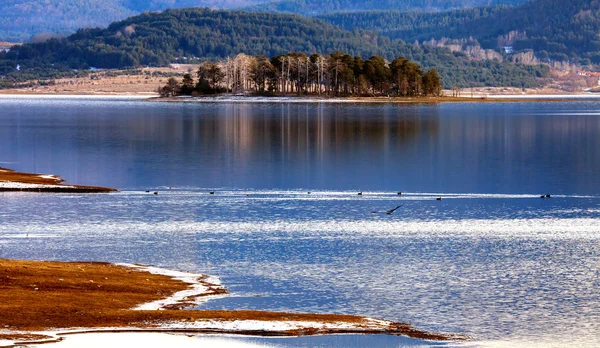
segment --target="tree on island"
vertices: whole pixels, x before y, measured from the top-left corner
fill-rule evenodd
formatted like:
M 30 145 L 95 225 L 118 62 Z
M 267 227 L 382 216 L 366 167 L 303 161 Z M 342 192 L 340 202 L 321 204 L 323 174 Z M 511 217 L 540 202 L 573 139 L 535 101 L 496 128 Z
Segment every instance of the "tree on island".
M 180 95 L 181 91 L 181 86 L 179 82 L 174 77 L 170 77 L 172 78 L 169 78 L 166 85 L 161 88 L 159 88 L 159 95 L 162 97 L 170 97 Z
M 196 83 L 191 74 L 185 74 L 181 83 L 173 78 L 169 79 L 168 84 L 160 89 L 161 96 L 166 96 L 226 93 L 241 93 L 283 95 L 322 95 L 332 97 L 357 96 L 401 96 L 410 97 L 441 96 L 442 82 L 435 67 L 424 73 L 420 66 L 402 56 L 390 62 L 379 56 L 373 56 L 365 61 L 359 56 L 353 57 L 340 51 L 327 55 L 314 54 L 309 57 L 302 53 L 291 53 L 270 58 L 261 55 L 255 56 L 240 54 L 235 57 L 215 62 L 205 62 L 199 65 L 196 75 L 198 79 Z

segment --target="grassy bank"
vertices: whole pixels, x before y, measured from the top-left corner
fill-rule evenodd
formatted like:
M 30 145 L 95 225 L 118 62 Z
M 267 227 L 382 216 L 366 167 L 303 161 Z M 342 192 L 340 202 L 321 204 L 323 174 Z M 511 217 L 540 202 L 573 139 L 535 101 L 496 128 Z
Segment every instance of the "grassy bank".
M 228 333 L 271 336 L 289 336 L 338 333 L 389 334 L 434 340 L 453 340 L 466 338 L 461 336 L 432 333 L 418 330 L 407 324 L 371 319 L 358 316 L 323 314 L 303 314 L 256 311 L 184 310 L 167 308 L 163 310 L 134 310 L 136 306 L 167 297 L 190 288 L 189 284 L 168 276 L 153 273 L 135 268 L 105 263 L 75 262 L 49 262 L 0 259 L 0 329 L 0 340 L 21 339 L 35 339 L 46 330 L 58 331 L 76 328 L 81 331 L 106 328 L 117 331 L 121 330 L 142 329 L 150 331 L 163 331 L 205 333 Z M 253 324 L 245 329 L 244 322 Z M 232 327 L 225 323 L 239 323 Z

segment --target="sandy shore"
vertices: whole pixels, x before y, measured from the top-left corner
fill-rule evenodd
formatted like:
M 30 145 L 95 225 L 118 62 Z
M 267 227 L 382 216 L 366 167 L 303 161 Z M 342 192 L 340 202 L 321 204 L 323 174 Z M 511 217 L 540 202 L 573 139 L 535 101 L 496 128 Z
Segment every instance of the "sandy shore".
M 46 174 L 37 174 L 18 172 L 8 169 L 0 167 L 0 192 L 51 192 L 60 193 L 64 192 L 77 193 L 102 193 L 115 192 L 115 189 L 101 187 L 64 184 L 65 180 L 58 176 Z
M 357 316 L 325 314 L 306 314 L 252 311 L 182 310 L 214 296 L 224 296 L 228 292 L 217 279 L 203 275 L 172 271 L 147 266 L 81 262 L 70 263 L 8 260 L 0 259 L 0 346 L 9 346 L 24 342 L 56 341 L 68 334 L 98 332 L 144 332 L 204 334 L 226 334 L 268 336 L 289 336 L 335 334 L 390 334 L 430 340 L 463 340 L 468 338 L 460 335 L 432 333 L 418 330 L 407 324 Z

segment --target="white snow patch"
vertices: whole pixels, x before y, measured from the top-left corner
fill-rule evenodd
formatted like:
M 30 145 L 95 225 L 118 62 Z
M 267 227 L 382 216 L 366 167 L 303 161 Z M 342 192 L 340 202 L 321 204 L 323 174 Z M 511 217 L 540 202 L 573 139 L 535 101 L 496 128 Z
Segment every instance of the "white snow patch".
M 65 339 L 60 342 L 50 345 L 27 345 L 28 347 L 37 348 L 49 348 L 53 347 L 60 348 L 79 348 L 83 347 L 90 348 L 123 347 L 134 347 L 157 348 L 171 347 L 186 348 L 208 347 L 215 348 L 260 348 L 273 347 L 270 345 L 265 345 L 246 342 L 227 337 L 201 337 L 163 333 L 145 333 L 92 333 L 69 335 L 64 337 Z
M 344 322 L 328 322 L 306 321 L 272 321 L 250 320 L 242 320 L 220 321 L 212 320 L 188 322 L 170 322 L 160 326 L 161 328 L 168 329 L 199 329 L 197 330 L 206 329 L 217 330 L 231 333 L 249 331 L 257 331 L 280 332 L 295 330 L 309 329 L 328 330 L 344 330 L 363 331 L 379 330 L 383 331 L 389 327 L 393 322 L 372 319 L 374 320 L 364 320 L 358 323 Z
M 39 175 L 39 177 L 46 179 L 52 179 L 56 180 L 60 179 L 55 175 L 51 175 L 45 174 L 43 175 Z
M 179 101 L 184 102 L 213 103 L 372 103 L 373 100 L 343 99 L 312 98 L 310 97 L 263 97 L 247 96 L 232 95 L 228 96 L 208 97 L 183 98 L 179 98 Z M 382 101 L 380 98 L 374 101 Z M 394 100 L 390 100 L 392 103 Z
M 56 188 L 76 188 L 73 186 L 63 185 L 41 184 L 24 183 L 18 182 L 4 181 L 0 181 L 0 188 L 9 189 L 33 189 Z
M 170 297 L 139 305 L 132 310 L 163 310 L 170 306 L 186 303 L 191 301 L 197 304 L 205 302 L 210 298 L 214 298 L 222 295 L 214 295 L 213 292 L 216 289 L 222 289 L 221 281 L 217 278 L 204 275 L 177 271 L 155 267 L 121 263 L 116 265 L 133 268 L 145 272 L 157 275 L 164 275 L 191 285 L 190 289 L 177 292 Z

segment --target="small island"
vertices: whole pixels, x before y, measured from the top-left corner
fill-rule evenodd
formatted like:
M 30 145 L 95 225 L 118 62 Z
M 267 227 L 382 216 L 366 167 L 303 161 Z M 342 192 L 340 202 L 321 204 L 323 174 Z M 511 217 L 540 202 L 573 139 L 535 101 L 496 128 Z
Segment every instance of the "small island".
M 20 172 L 0 167 L 0 192 L 42 192 L 65 193 L 103 193 L 116 192 L 117 190 L 110 188 L 101 187 L 64 184 L 65 180 L 58 176 L 46 174 L 36 174 Z
M 190 69 L 180 81 L 174 77 L 169 78 L 166 85 L 158 89 L 158 93 L 163 97 L 190 96 L 194 97 L 227 93 L 247 95 L 266 96 L 325 97 L 330 98 L 353 97 L 369 98 L 386 97 L 403 97 L 407 98 L 436 97 L 442 96 L 442 81 L 435 67 L 425 71 L 416 63 L 404 57 L 399 57 L 388 63 L 382 56 L 373 56 L 367 59 L 338 51 L 327 55 L 317 54 L 291 53 L 279 55 L 269 58 L 263 55 L 254 56 L 242 54 L 224 60 L 203 62 L 195 72 Z
M 357 316 L 325 314 L 306 314 L 254 311 L 200 310 L 182 310 L 194 306 L 210 297 L 225 296 L 228 292 L 216 278 L 207 276 L 138 265 L 85 262 L 49 262 L 0 259 L 0 343 L 49 342 L 60 340 L 66 334 L 94 332 L 161 332 L 203 334 L 228 334 L 266 336 L 293 336 L 335 334 L 391 334 L 436 341 L 467 340 L 468 336 L 426 332 L 414 328 L 409 324 Z

